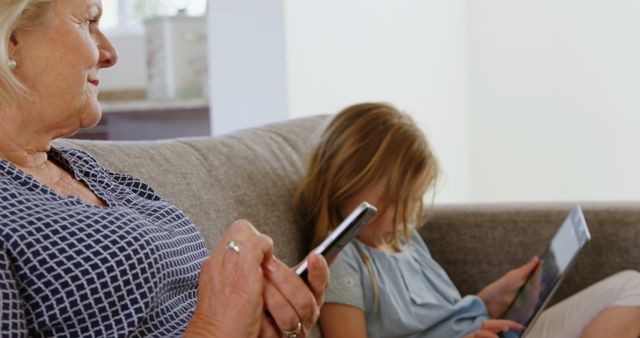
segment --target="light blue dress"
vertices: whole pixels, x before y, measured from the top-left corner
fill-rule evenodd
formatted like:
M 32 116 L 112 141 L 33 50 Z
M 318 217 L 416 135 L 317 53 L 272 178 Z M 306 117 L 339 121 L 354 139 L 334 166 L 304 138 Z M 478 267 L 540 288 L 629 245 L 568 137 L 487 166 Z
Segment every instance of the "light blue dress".
M 412 243 L 399 253 L 387 253 L 371 248 L 356 239 L 345 247 L 331 268 L 331 281 L 325 296 L 325 302 L 349 305 L 364 311 L 368 337 L 426 337 L 449 338 L 462 337 L 480 329 L 482 322 L 488 318 L 486 307 L 481 299 L 476 296 L 468 296 L 462 297 L 448 276 L 439 264 L 433 260 L 427 247 L 417 232 L 413 231 L 411 235 Z M 378 285 L 378 310 L 374 309 L 374 294 L 370 275 L 358 252 L 358 248 L 370 259 L 371 267 Z

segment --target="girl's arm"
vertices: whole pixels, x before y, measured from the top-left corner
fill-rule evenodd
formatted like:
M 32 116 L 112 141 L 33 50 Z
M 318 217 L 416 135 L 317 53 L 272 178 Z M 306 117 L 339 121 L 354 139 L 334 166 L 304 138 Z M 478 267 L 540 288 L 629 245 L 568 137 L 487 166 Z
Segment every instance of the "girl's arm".
M 367 333 L 364 312 L 356 307 L 335 303 L 324 304 L 321 310 L 319 320 L 323 338 L 367 338 Z

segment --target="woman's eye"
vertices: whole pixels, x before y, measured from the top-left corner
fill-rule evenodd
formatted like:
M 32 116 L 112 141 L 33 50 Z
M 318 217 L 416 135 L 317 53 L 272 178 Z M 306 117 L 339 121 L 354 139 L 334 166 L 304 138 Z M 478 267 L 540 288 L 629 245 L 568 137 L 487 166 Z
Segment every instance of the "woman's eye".
M 99 23 L 99 19 L 97 18 L 88 18 L 86 21 L 87 24 L 92 25 L 97 25 Z

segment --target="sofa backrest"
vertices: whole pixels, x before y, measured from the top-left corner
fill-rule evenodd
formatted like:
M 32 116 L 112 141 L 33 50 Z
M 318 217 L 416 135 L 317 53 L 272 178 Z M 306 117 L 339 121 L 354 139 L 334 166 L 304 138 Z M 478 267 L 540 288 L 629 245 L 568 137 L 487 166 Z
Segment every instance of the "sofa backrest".
M 292 209 L 292 197 L 306 166 L 306 156 L 318 140 L 330 117 L 325 115 L 297 119 L 242 131 L 214 138 L 187 138 L 158 141 L 142 141 L 138 142 L 57 140 L 55 146 L 70 146 L 87 151 L 107 168 L 139 177 L 148 183 L 164 198 L 181 208 L 194 222 L 203 234 L 210 249 L 215 245 L 223 232 L 232 221 L 242 218 L 250 221 L 262 232 L 273 238 L 277 256 L 289 264 L 293 264 L 303 257 L 306 251 L 301 239 L 303 229 L 296 226 Z
M 476 293 L 508 271 L 525 263 L 534 255 L 541 256 L 555 233 L 568 214 L 573 203 L 557 203 L 474 204 L 438 205 L 420 232 L 427 243 L 435 260 L 441 264 L 463 295 Z M 551 302 L 555 303 L 608 276 L 627 269 L 640 270 L 640 202 L 588 202 L 581 204 L 592 238 L 574 262 Z

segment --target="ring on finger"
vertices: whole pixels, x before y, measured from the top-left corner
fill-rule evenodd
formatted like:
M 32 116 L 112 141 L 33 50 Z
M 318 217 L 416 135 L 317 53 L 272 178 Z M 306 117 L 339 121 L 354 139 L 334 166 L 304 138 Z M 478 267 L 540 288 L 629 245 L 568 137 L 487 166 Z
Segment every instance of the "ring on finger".
M 233 240 L 229 240 L 226 247 L 227 247 L 227 249 L 236 253 L 239 253 L 240 251 L 241 246 L 240 242 Z
M 285 330 L 281 330 L 283 337 L 290 338 L 295 338 L 299 336 L 302 332 L 302 326 L 301 322 L 298 322 L 296 328 L 292 330 L 287 331 Z

